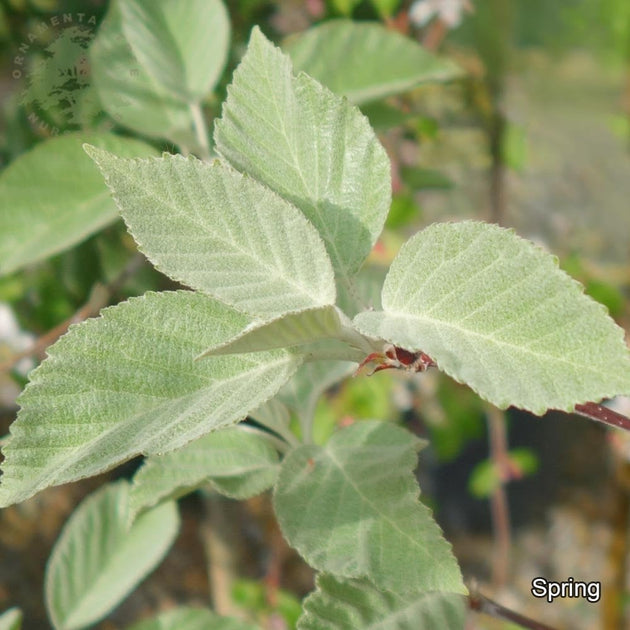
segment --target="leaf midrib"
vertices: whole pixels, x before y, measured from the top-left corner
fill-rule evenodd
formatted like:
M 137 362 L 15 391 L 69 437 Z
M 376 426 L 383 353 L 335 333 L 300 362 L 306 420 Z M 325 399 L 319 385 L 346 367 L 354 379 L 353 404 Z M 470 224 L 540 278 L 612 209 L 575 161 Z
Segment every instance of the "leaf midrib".
M 314 301 L 314 306 L 324 306 L 319 296 L 315 296 L 311 293 L 303 286 L 294 282 L 292 275 L 278 274 L 278 269 L 266 261 L 253 256 L 250 250 L 245 249 L 237 242 L 228 240 L 221 237 L 220 233 L 211 232 L 208 228 L 208 224 L 204 222 L 196 209 L 194 215 L 187 213 L 177 205 L 163 199 L 151 192 L 150 188 L 145 188 L 138 182 L 138 187 L 143 191 L 147 199 L 169 209 L 174 213 L 203 229 L 203 232 L 220 242 L 229 249 L 232 248 L 237 250 L 242 255 L 255 262 L 257 266 L 267 270 L 274 277 L 279 278 L 288 285 L 295 288 L 299 295 L 307 297 L 310 301 Z M 120 201 L 117 193 L 115 193 L 116 202 L 124 217 L 126 213 Z M 118 169 L 116 169 L 117 173 L 124 178 L 128 180 L 127 176 Z M 155 258 L 148 253 L 149 250 L 145 247 L 149 258 Z M 199 180 L 199 172 L 195 171 L 196 178 Z M 288 203 L 284 199 L 283 203 Z
M 495 345 L 499 347 L 505 347 L 519 353 L 523 353 L 531 355 L 534 359 L 542 362 L 551 361 L 558 363 L 563 363 L 573 368 L 582 369 L 597 375 L 604 375 L 609 374 L 588 363 L 581 363 L 569 361 L 564 357 L 533 350 L 526 346 L 521 346 L 466 328 L 459 326 L 455 323 L 428 317 L 424 315 L 421 316 L 389 310 L 384 312 L 386 316 L 392 316 L 406 321 L 428 323 L 434 325 L 438 331 L 440 327 L 450 328 L 465 336 L 477 337 L 487 343 Z M 610 374 L 617 374 L 617 370 L 611 370 Z M 509 356 L 509 351 L 505 353 Z

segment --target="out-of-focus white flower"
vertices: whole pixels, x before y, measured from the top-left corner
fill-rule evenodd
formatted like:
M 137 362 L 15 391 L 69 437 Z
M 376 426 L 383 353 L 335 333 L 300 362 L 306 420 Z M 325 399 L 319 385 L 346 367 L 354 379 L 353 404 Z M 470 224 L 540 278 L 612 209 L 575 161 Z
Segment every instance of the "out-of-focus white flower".
M 14 314 L 10 307 L 4 303 L 0 303 L 0 346 L 5 345 L 12 351 L 17 353 L 27 349 L 33 342 L 34 336 L 21 330 Z M 20 361 L 16 366 L 16 370 L 21 374 L 26 375 L 34 365 L 34 360 L 27 358 Z
M 456 28 L 461 23 L 464 11 L 472 11 L 470 0 L 416 0 L 412 5 L 409 12 L 409 17 L 412 23 L 418 26 L 423 26 L 429 22 L 432 18 L 437 17 L 451 29 Z

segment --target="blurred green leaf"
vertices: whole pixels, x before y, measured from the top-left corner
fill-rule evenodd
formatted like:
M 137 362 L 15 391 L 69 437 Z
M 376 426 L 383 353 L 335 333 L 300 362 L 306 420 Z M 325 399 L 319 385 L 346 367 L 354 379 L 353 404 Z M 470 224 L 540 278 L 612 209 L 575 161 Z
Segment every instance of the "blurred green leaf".
M 0 615 L 0 630 L 21 630 L 22 626 L 23 615 L 21 610 L 17 608 L 11 608 Z
M 152 76 L 136 57 L 126 36 L 119 3 L 112 3 L 95 39 L 90 48 L 90 64 L 93 74 L 94 85 L 103 108 L 118 123 L 148 137 L 166 138 L 181 146 L 196 147 L 196 139 L 193 133 L 193 119 L 189 104 L 171 93 Z
M 237 579 L 232 588 L 232 596 L 236 604 L 257 616 L 261 614 L 268 615 L 275 612 L 280 614 L 290 629 L 294 628 L 302 611 L 301 603 L 295 595 L 283 589 L 274 589 L 274 606 L 269 603 L 268 588 L 263 582 L 244 579 Z
M 486 459 L 475 466 L 469 480 L 469 489 L 471 493 L 478 498 L 487 498 L 494 492 L 501 482 L 500 472 L 497 467 L 496 462 Z M 509 481 L 513 481 L 532 474 L 538 469 L 538 458 L 530 449 L 524 448 L 510 450 L 506 457 L 513 468 Z
M 371 3 L 375 8 L 378 12 L 381 18 L 386 18 L 390 17 L 396 11 L 398 7 L 401 3 L 400 0 L 370 0 Z
M 345 16 L 350 16 L 357 5 L 358 6 L 362 0 L 329 0 L 332 5 L 337 12 Z
M 401 177 L 405 184 L 413 190 L 435 189 L 446 190 L 453 188 L 454 184 L 449 177 L 438 171 L 431 169 L 427 169 L 416 167 L 401 167 Z
M 361 110 L 364 115 L 368 117 L 371 126 L 377 131 L 383 131 L 395 127 L 403 125 L 409 118 L 409 114 L 407 114 L 400 109 L 389 104 L 383 101 L 375 101 L 361 105 Z
M 104 487 L 84 500 L 67 521 L 53 549 L 46 571 L 45 589 L 47 610 L 56 630 L 77 630 L 98 621 L 122 601 L 128 594 L 162 559 L 175 539 L 180 524 L 175 503 L 166 503 L 146 513 L 128 529 L 128 483 L 119 482 Z
M 82 146 L 85 141 L 124 156 L 148 156 L 156 153 L 155 149 L 142 142 L 109 134 L 83 134 L 66 134 L 46 140 L 18 158 L 0 175 L 0 274 L 5 274 L 23 266 L 39 261 L 72 246 L 116 219 L 118 211 L 96 166 L 84 152 Z
M 386 227 L 390 229 L 397 229 L 410 224 L 421 217 L 421 210 L 414 198 L 413 194 L 404 192 L 394 195 L 386 223 Z
M 508 122 L 505 127 L 503 136 L 502 155 L 505 164 L 510 168 L 517 172 L 521 172 L 527 165 L 527 157 L 528 150 L 526 130 L 522 126 Z
M 162 613 L 153 619 L 144 620 L 131 626 L 126 630 L 260 630 L 257 627 L 241 620 L 219 616 L 207 609 L 190 607 L 178 607 Z
M 172 96 L 187 103 L 196 103 L 209 94 L 220 77 L 226 61 L 230 37 L 230 21 L 222 0 L 187 0 L 183 2 L 157 2 L 153 0 L 119 0 L 124 35 L 139 65 L 161 86 L 168 90 Z
M 436 452 L 439 459 L 443 461 L 451 461 L 461 452 L 462 448 L 472 440 L 483 437 L 485 426 L 483 409 L 481 399 L 471 390 L 447 378 L 441 377 L 438 385 L 437 396 L 438 404 L 435 408 L 435 414 L 431 414 L 432 406 L 427 406 L 422 409 L 430 437 L 431 445 Z
M 329 21 L 308 30 L 287 42 L 286 49 L 292 59 L 296 71 L 304 71 L 338 94 L 344 95 L 354 104 L 361 104 L 380 99 L 390 95 L 403 93 L 423 83 L 446 81 L 462 76 L 462 70 L 451 60 L 438 57 L 421 47 L 417 42 L 379 24 L 338 19 Z
M 621 316 L 624 310 L 626 302 L 626 298 L 619 288 L 603 280 L 595 279 L 590 279 L 586 281 L 585 289 L 586 293 L 599 302 L 605 305 L 613 317 L 617 317 Z

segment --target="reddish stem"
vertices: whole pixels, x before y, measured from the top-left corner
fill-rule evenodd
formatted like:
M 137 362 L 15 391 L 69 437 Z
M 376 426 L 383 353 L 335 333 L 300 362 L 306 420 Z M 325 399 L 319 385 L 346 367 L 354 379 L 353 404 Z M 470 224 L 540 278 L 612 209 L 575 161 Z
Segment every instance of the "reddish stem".
M 506 488 L 506 484 L 512 476 L 510 471 L 511 465 L 508 453 L 508 443 L 506 429 L 506 422 L 504 413 L 494 407 L 489 406 L 487 411 L 490 448 L 490 456 L 499 474 L 499 482 L 490 498 L 491 511 L 494 536 L 494 550 L 492 568 L 492 581 L 495 587 L 499 588 L 507 584 L 510 562 L 511 536 L 510 515 Z
M 618 428 L 624 429 L 630 432 L 630 418 L 596 403 L 589 402 L 575 406 L 575 412 L 590 419 Z

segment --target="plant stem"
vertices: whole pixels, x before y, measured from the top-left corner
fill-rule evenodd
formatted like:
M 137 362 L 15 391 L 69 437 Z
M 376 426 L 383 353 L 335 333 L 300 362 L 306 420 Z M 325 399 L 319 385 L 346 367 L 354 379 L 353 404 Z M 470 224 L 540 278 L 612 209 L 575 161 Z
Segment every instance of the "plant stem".
M 493 406 L 487 405 L 487 412 L 490 452 L 490 457 L 499 475 L 499 483 L 490 498 L 492 520 L 495 546 L 492 563 L 492 583 L 498 589 L 507 583 L 509 573 L 511 542 L 510 515 L 505 482 L 510 479 L 510 464 L 508 456 L 508 446 L 505 413 Z
M 359 332 L 353 327 L 352 323 L 345 313 L 337 308 L 337 314 L 339 318 L 341 326 L 338 338 L 346 343 L 353 348 L 365 353 L 366 356 L 375 351 L 381 351 L 383 342 L 369 338 Z
M 238 528 L 234 528 L 234 520 L 233 505 L 227 500 L 217 495 L 202 494 L 204 514 L 200 529 L 201 538 L 205 549 L 208 577 L 211 591 L 210 595 L 214 610 L 220 615 L 233 616 L 242 618 L 244 612 L 234 601 L 232 593 L 233 587 L 238 575 L 238 549 L 240 541 L 238 534 Z
M 200 105 L 199 103 L 190 104 L 190 109 L 193 121 L 196 139 L 199 145 L 200 153 L 200 157 L 205 161 L 209 161 L 210 157 L 210 151 L 208 131 L 207 125 Z
M 574 411 L 578 414 L 610 426 L 623 429 L 630 431 L 630 418 L 623 415 L 597 403 L 588 402 L 583 404 L 576 405 Z
M 518 625 L 529 630 L 555 630 L 551 626 L 538 622 L 513 611 L 493 601 L 478 593 L 471 593 L 469 600 L 469 607 L 476 612 L 483 613 L 496 618 L 505 620 Z

